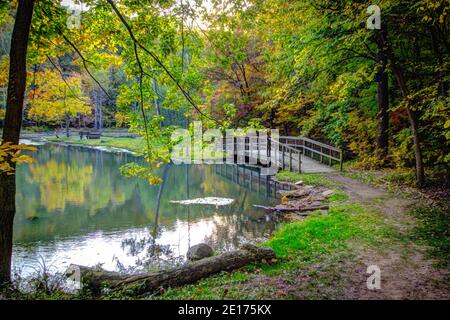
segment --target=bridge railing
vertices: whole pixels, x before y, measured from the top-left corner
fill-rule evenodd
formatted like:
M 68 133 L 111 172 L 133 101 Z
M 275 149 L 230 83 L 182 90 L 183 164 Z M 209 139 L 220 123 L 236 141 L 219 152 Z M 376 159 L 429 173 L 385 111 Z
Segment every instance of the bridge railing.
M 343 153 L 341 149 L 320 142 L 304 137 L 300 137 L 280 136 L 280 142 L 291 147 L 299 150 L 302 154 L 315 160 L 321 163 L 332 166 L 338 163 L 342 172 L 343 160 Z
M 224 150 L 232 151 L 241 164 L 250 163 L 249 159 L 268 165 L 275 162 L 278 168 L 301 172 L 302 168 L 302 154 L 300 150 L 281 143 L 268 137 L 261 138 L 256 136 L 252 140 L 248 137 L 239 138 L 235 138 L 231 141 L 226 142 L 226 146 Z
M 275 146 L 276 153 L 274 157 L 275 157 L 275 162 L 277 163 L 278 167 L 284 170 L 289 168 L 289 171 L 293 171 L 302 172 L 302 154 L 300 150 L 283 143 L 274 140 L 269 138 L 269 143 Z M 270 150 L 269 155 L 270 157 Z
M 256 136 L 252 138 L 246 137 L 232 139 L 227 141 L 224 150 L 231 151 L 233 155 L 237 157 L 238 162 L 243 163 L 250 163 L 250 159 L 259 161 L 265 164 L 269 164 L 275 162 L 278 168 L 294 171 L 302 172 L 302 157 L 305 156 L 326 165 L 331 166 L 339 164 L 342 171 L 343 157 L 343 153 L 341 149 L 304 137 L 294 137 L 282 136 L 274 140 L 267 136 L 262 139 Z

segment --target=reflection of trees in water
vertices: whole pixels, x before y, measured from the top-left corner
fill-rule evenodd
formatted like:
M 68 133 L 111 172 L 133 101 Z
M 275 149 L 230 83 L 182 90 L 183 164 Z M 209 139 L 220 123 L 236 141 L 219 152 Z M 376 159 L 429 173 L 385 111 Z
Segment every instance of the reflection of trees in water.
M 118 155 L 74 147 L 66 147 L 47 145 L 41 147 L 35 156 L 36 162 L 31 166 L 21 166 L 17 175 L 18 187 L 18 212 L 15 225 L 15 241 L 31 244 L 32 248 L 36 248 L 35 242 L 55 241 L 55 236 L 76 238 L 98 230 L 105 232 L 150 226 L 146 239 L 126 239 L 122 247 L 129 255 L 140 259 L 139 266 L 165 265 L 165 261 L 172 262 L 177 259 L 177 254 L 185 254 L 176 247 L 177 235 L 171 241 L 172 247 L 156 244 L 163 232 L 171 232 L 177 228 L 178 222 L 182 222 L 184 233 L 178 239 L 183 247 L 198 244 L 191 242 L 194 237 L 194 227 L 202 227 L 201 223 L 216 223 L 211 235 L 204 240 L 216 248 L 232 249 L 245 239 L 259 237 L 272 227 L 259 221 L 260 213 L 253 209 L 253 203 L 265 204 L 263 196 L 239 186 L 235 182 L 219 177 L 212 166 L 165 166 L 154 171 L 163 176 L 164 183 L 158 187 L 148 186 L 143 180 L 126 178 L 120 175 L 118 168 L 126 162 L 129 155 Z M 173 205 L 170 201 L 205 197 L 216 196 L 237 199 L 232 206 L 215 208 L 210 206 L 189 206 Z M 31 221 L 26 218 L 38 217 Z
M 205 239 L 206 242 L 212 244 L 217 249 L 226 251 L 238 248 L 242 244 L 250 239 L 254 239 L 261 235 L 269 235 L 274 229 L 274 224 L 265 222 L 245 214 L 245 206 L 249 204 L 248 191 L 245 190 L 233 205 L 228 208 L 229 213 L 224 215 L 220 215 L 220 219 L 214 221 L 215 227 L 215 232 Z
M 134 272 L 142 270 L 147 270 L 162 269 L 176 265 L 181 264 L 184 259 L 176 255 L 170 245 L 162 245 L 157 243 L 156 241 L 159 237 L 159 232 L 152 231 L 149 236 L 138 240 L 134 238 L 126 239 L 122 241 L 122 248 L 129 255 L 137 258 L 134 266 L 130 267 L 125 267 L 120 261 L 116 260 L 117 266 L 120 271 Z M 158 228 L 154 228 L 154 230 L 158 230 Z
M 127 250 L 127 254 L 137 258 L 135 265 L 130 268 L 126 268 L 120 261 L 116 261 L 119 270 L 133 272 L 140 270 L 164 269 L 166 267 L 170 267 L 179 264 L 183 261 L 183 258 L 175 255 L 171 246 L 158 244 L 157 240 L 161 235 L 161 229 L 159 225 L 160 204 L 169 171 L 171 167 L 171 163 L 165 166 L 162 176 L 162 182 L 159 187 L 156 199 L 155 212 L 153 225 L 149 236 L 141 239 L 131 238 L 123 240 L 121 245 L 123 250 Z
M 241 193 L 236 193 L 237 197 L 235 202 L 230 206 L 216 208 L 213 214 L 216 218 L 212 220 L 215 226 L 214 231 L 211 235 L 206 237 L 203 242 L 208 243 L 217 249 L 226 251 L 234 249 L 238 247 L 248 239 L 253 239 L 258 237 L 263 234 L 268 235 L 274 228 L 274 224 L 264 222 L 251 215 L 246 214 L 249 207 L 253 205 L 253 199 L 250 191 L 243 189 Z M 132 271 L 137 271 L 136 269 L 147 269 L 163 268 L 175 265 L 183 262 L 184 256 L 181 257 L 174 254 L 173 246 L 157 244 L 157 241 L 162 232 L 159 226 L 160 208 L 160 204 L 170 168 L 168 164 L 163 173 L 163 181 L 159 188 L 156 203 L 155 218 L 150 236 L 143 239 L 127 239 L 122 242 L 122 247 L 131 256 L 138 257 L 136 265 Z M 195 217 L 207 216 L 212 217 L 211 206 L 182 206 L 184 213 L 183 218 L 187 223 L 187 235 L 188 247 L 191 246 L 190 234 L 191 230 L 190 226 L 192 222 L 191 211 L 195 211 Z M 191 190 L 190 167 L 185 166 L 184 170 L 185 180 L 185 199 L 191 199 Z M 209 185 L 205 180 L 202 182 L 203 188 L 209 188 L 214 190 L 214 186 Z M 223 182 L 219 182 L 218 189 L 214 192 L 224 192 L 223 186 Z M 118 266 L 124 268 L 119 263 Z

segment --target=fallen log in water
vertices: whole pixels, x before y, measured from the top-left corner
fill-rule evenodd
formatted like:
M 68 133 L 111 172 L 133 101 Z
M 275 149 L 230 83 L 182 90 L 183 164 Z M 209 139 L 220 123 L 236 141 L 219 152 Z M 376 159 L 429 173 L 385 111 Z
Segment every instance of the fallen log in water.
M 74 272 L 79 272 L 80 278 L 83 285 L 87 285 L 93 292 L 100 292 L 101 288 L 108 288 L 114 291 L 122 291 L 128 294 L 137 295 L 158 291 L 160 288 L 173 287 L 189 284 L 223 271 L 229 271 L 240 268 L 248 264 L 258 262 L 270 262 L 276 258 L 274 251 L 270 248 L 258 247 L 252 245 L 246 244 L 240 250 L 228 252 L 215 256 L 196 261 L 174 269 L 136 275 L 130 276 L 122 275 L 116 272 L 112 272 L 76 265 L 71 265 L 66 272 L 67 277 L 73 276 Z

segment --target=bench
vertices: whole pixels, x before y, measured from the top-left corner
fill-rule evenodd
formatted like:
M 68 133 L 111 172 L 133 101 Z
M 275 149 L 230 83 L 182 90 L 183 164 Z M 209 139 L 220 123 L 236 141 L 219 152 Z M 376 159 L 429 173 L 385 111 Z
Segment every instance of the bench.
M 80 140 L 84 139 L 83 138 L 83 136 L 87 138 L 85 139 L 100 139 L 102 134 L 100 133 L 102 132 L 81 132 L 79 133 L 80 137 Z

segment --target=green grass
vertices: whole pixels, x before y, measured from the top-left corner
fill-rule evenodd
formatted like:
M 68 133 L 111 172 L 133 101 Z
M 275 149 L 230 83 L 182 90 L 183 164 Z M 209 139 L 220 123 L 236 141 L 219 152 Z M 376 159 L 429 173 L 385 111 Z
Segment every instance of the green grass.
M 399 191 L 400 188 L 402 192 L 407 193 L 411 190 L 417 188 L 416 181 L 416 173 L 414 169 L 410 168 L 384 168 L 377 170 L 363 170 L 355 169 L 350 165 L 344 170 L 343 174 L 351 178 L 359 181 L 363 183 L 378 187 L 384 187 L 391 191 Z M 442 187 L 445 183 L 446 179 L 442 177 L 448 176 L 446 169 L 440 168 L 428 168 L 425 173 L 427 181 L 426 185 L 429 187 L 433 186 L 438 187 Z
M 448 206 L 441 208 L 416 208 L 410 214 L 418 220 L 418 224 L 413 230 L 410 236 L 412 240 L 418 241 L 428 246 L 430 256 L 438 259 L 443 266 L 448 265 L 450 258 L 450 209 Z
M 344 174 L 351 178 L 370 185 L 379 187 L 382 186 L 386 187 L 389 191 L 395 191 L 399 187 L 404 187 L 415 188 L 416 186 L 415 172 L 413 170 L 401 169 L 385 169 L 377 171 L 371 170 L 348 170 Z
M 344 192 L 339 190 L 335 190 L 333 194 L 326 200 L 326 202 L 331 203 L 340 202 L 344 202 L 348 200 L 349 200 L 349 196 L 345 193 Z
M 276 179 L 281 182 L 286 182 L 295 183 L 302 180 L 305 184 L 313 186 L 323 186 L 332 188 L 340 186 L 339 184 L 328 179 L 319 174 L 303 174 L 294 172 L 286 171 L 281 171 L 276 174 Z
M 53 137 L 49 137 L 47 141 L 57 142 L 68 143 L 76 145 L 101 146 L 119 148 L 127 150 L 138 153 L 142 151 L 143 147 L 143 138 L 131 138 L 109 137 L 103 137 L 100 139 L 91 139 L 89 140 L 85 139 L 81 140 L 77 137 L 59 137 L 61 138 Z
M 381 236 L 389 235 L 387 227 L 379 216 L 374 213 L 370 212 L 355 204 L 344 204 L 331 208 L 328 214 L 323 216 L 312 216 L 302 222 L 287 224 L 282 225 L 268 242 L 264 244 L 274 249 L 277 255 L 283 258 L 301 251 L 304 260 L 310 260 L 318 255 L 330 253 L 337 250 L 345 249 L 347 240 L 358 238 L 368 242 L 375 243 L 374 241 Z
M 281 225 L 274 234 L 270 240 L 261 245 L 273 248 L 279 261 L 273 265 L 257 264 L 248 266 L 235 273 L 225 273 L 203 280 L 196 284 L 170 289 L 162 295 L 151 297 L 159 299 L 221 299 L 225 297 L 235 299 L 250 299 L 275 298 L 279 293 L 272 281 L 266 279 L 276 280 L 281 277 L 285 283 L 293 282 L 300 271 L 309 269 L 316 273 L 314 265 L 327 259 L 327 266 L 335 265 L 335 268 L 339 268 L 345 260 L 351 259 L 352 253 L 349 245 L 350 241 L 357 241 L 370 245 L 377 246 L 387 238 L 392 236 L 393 232 L 383 221 L 380 215 L 369 211 L 355 204 L 339 204 L 332 208 L 327 215 L 314 214 L 304 221 Z M 317 281 L 327 282 L 329 277 L 335 279 L 337 272 L 331 268 L 328 273 L 315 276 L 321 278 Z M 267 282 L 260 286 L 253 286 L 251 281 L 258 277 Z M 279 298 L 289 298 L 289 296 L 283 296 Z M 329 287 L 333 287 L 332 282 Z

